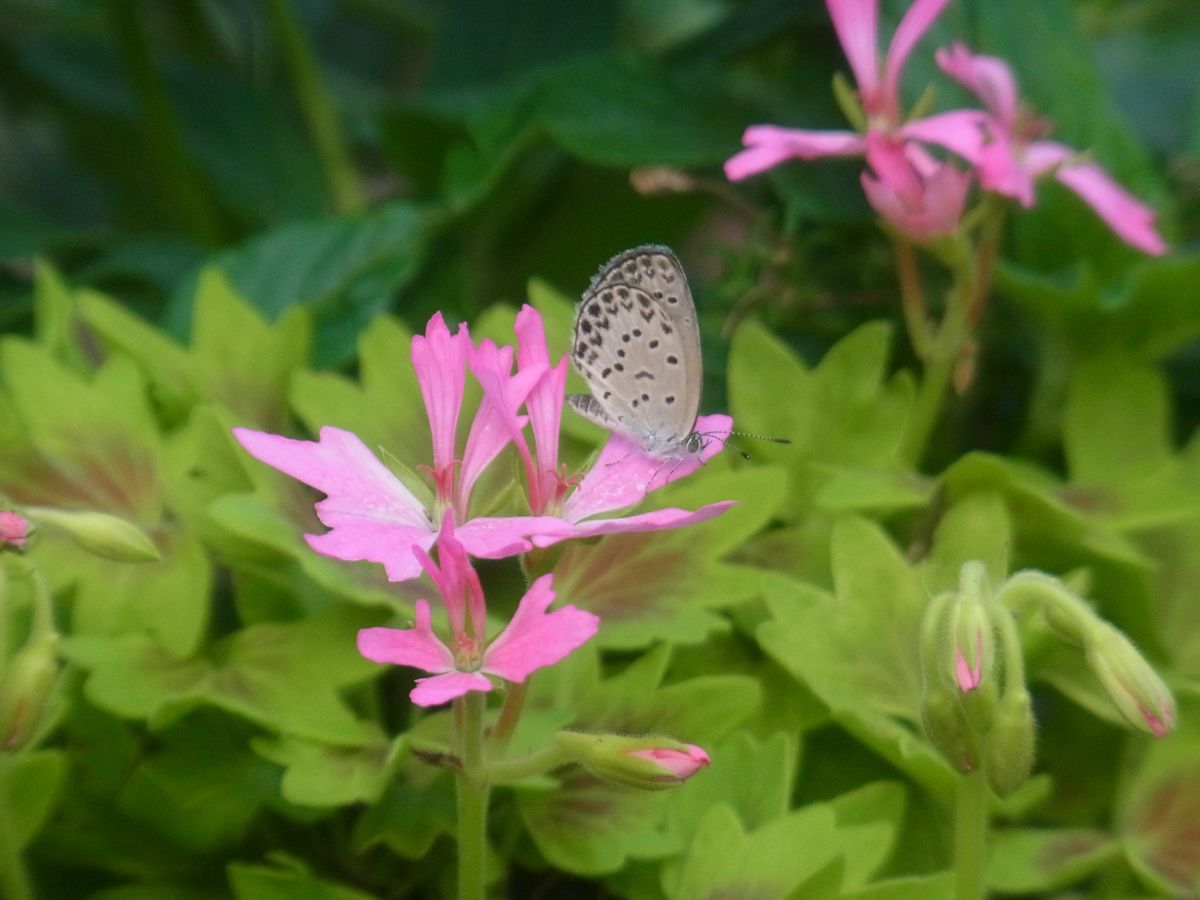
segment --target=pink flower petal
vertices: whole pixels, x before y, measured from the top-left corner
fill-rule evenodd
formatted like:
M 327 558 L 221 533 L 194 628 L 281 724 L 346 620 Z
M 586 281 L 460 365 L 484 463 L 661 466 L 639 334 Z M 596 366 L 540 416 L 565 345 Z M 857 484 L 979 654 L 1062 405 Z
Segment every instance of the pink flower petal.
M 877 20 L 878 0 L 827 0 L 827 7 L 840 43 L 853 72 L 860 91 L 864 98 L 877 92 L 879 83 L 878 71 Z
M 1155 212 L 1127 192 L 1099 165 L 1089 162 L 1068 162 L 1060 166 L 1055 173 L 1056 179 L 1079 195 L 1113 231 L 1120 239 L 1150 255 L 1164 255 L 1167 251 L 1167 245 L 1155 227 Z
M 424 571 L 436 585 L 448 615 L 455 641 L 465 637 L 483 638 L 486 626 L 486 608 L 481 584 L 470 562 L 467 551 L 457 539 L 451 514 L 447 511 L 437 537 L 438 563 L 434 563 L 428 553 L 422 550 L 414 551 Z M 471 626 L 469 635 L 466 626 L 468 614 Z
M 602 519 L 592 519 L 574 524 L 560 519 L 561 527 L 558 531 L 533 535 L 532 540 L 537 547 L 548 547 L 563 540 L 590 537 L 614 533 L 650 532 L 682 527 L 703 522 L 715 517 L 735 505 L 737 501 L 720 501 L 706 505 L 695 511 L 672 508 L 656 510 L 632 516 Z
M 453 671 L 455 667 L 453 654 L 432 631 L 430 609 L 427 600 L 421 599 L 415 603 L 415 626 L 411 629 L 401 629 L 381 627 L 363 629 L 358 632 L 357 646 L 361 655 L 377 663 L 409 666 L 437 674 Z
M 950 0 L 917 0 L 908 9 L 898 25 L 888 49 L 880 92 L 886 99 L 886 106 L 878 112 L 890 115 L 894 120 L 897 114 L 899 78 L 908 56 L 918 40 L 924 35 Z
M 923 241 L 955 231 L 964 208 L 971 176 L 937 160 L 919 145 L 872 132 L 868 136 L 867 160 L 874 173 L 864 173 L 861 179 L 863 188 L 871 205 L 891 226 L 916 241 Z
M 700 453 L 665 459 L 648 455 L 627 439 L 615 434 L 611 436 L 578 488 L 568 497 L 563 509 L 564 518 L 575 524 L 596 514 L 631 506 L 641 501 L 650 492 L 693 472 L 704 462 L 722 449 L 733 422 L 727 415 L 712 415 L 699 417 L 694 429 L 706 437 Z
M 1018 94 L 1014 74 L 1005 61 L 997 57 L 972 53 L 962 42 L 957 42 L 949 48 L 938 49 L 935 53 L 937 64 L 944 72 L 976 95 L 1005 128 L 1011 129 L 1016 121 L 1017 114 Z
M 485 651 L 483 670 L 513 682 L 522 682 L 535 670 L 557 663 L 592 637 L 599 627 L 599 618 L 591 613 L 567 605 L 547 615 L 546 611 L 554 601 L 555 594 L 552 588 L 552 574 L 538 577 L 523 596 L 511 621 Z
M 457 334 L 451 335 L 439 311 L 428 322 L 425 334 L 413 336 L 411 344 L 411 358 L 429 419 L 432 437 L 434 466 L 439 472 L 452 464 L 455 458 L 455 435 L 463 398 L 467 357 L 472 344 L 465 323 L 460 324 Z
M 971 163 L 977 162 L 983 148 L 990 140 L 987 124 L 990 118 L 980 110 L 960 109 L 937 114 L 906 123 L 899 131 L 901 137 L 937 145 L 946 148 Z
M 495 559 L 504 558 L 526 552 L 532 547 L 529 535 L 551 530 L 561 525 L 561 520 L 551 516 L 517 516 L 519 517 L 475 518 L 467 521 L 456 529 L 456 537 L 471 555 L 478 558 Z
M 771 168 L 789 159 L 809 160 L 820 157 L 831 156 L 840 157 L 860 155 L 866 150 L 863 137 L 855 132 L 788 129 L 772 125 L 750 126 L 744 133 L 743 143 L 747 148 L 726 161 L 723 171 L 730 180 L 740 180 Z
M 519 452 L 528 467 L 532 465 L 522 431 L 526 420 L 516 414 L 529 392 L 546 371 L 546 364 L 533 364 L 512 375 L 512 347 L 498 347 L 489 340 L 485 340 L 471 354 L 471 368 L 485 393 L 468 437 L 463 459 L 462 496 L 466 498 L 472 485 L 483 470 L 511 440 L 515 441 Z
M 491 681 L 480 672 L 462 672 L 455 671 L 427 678 L 417 679 L 415 686 L 409 695 L 411 701 L 417 705 L 425 707 L 438 705 L 462 696 L 471 691 L 487 692 L 493 689 Z
M 320 521 L 332 530 L 325 535 L 308 535 L 309 544 L 320 553 L 346 560 L 367 560 L 385 565 L 390 580 L 402 580 L 418 573 L 420 568 L 411 552 L 411 545 L 431 546 L 433 535 L 426 511 L 416 497 L 379 461 L 355 434 L 328 426 L 320 429 L 318 442 L 297 440 L 241 428 L 234 429 L 234 436 L 253 457 L 328 495 L 314 506 Z

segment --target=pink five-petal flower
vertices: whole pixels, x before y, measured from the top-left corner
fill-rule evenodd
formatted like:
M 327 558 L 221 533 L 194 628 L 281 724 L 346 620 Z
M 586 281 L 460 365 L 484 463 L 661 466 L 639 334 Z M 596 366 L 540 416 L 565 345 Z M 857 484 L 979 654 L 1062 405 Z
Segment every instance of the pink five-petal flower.
M 687 453 L 679 457 L 663 459 L 646 454 L 635 444 L 620 435 L 612 435 L 579 485 L 565 498 L 556 527 L 533 535 L 532 540 L 538 547 L 546 547 L 563 540 L 613 533 L 655 531 L 685 526 L 711 519 L 734 505 L 734 501 L 722 501 L 708 504 L 695 511 L 671 508 L 617 518 L 595 518 L 605 513 L 632 506 L 640 502 L 651 492 L 691 473 L 723 448 L 731 430 L 732 420 L 723 414 L 698 417 L 695 430 L 705 437 L 700 453 Z
M 431 513 L 354 434 L 328 425 L 320 430 L 318 441 L 298 440 L 242 428 L 233 429 L 235 437 L 253 457 L 328 495 L 315 506 L 318 518 L 330 531 L 305 537 L 310 546 L 321 554 L 344 560 L 366 560 L 384 565 L 389 580 L 400 581 L 417 576 L 422 569 L 413 549 L 426 550 L 438 539 Z M 500 558 L 528 551 L 531 545 L 526 536 L 554 524 L 556 520 L 529 517 L 475 518 L 462 524 L 457 537 L 472 555 L 488 558 Z
M 689 474 L 723 447 L 732 423 L 727 416 L 700 417 L 695 426 L 703 435 L 702 452 L 665 460 L 647 455 L 629 440 L 613 434 L 584 479 L 572 492 L 570 483 L 557 468 L 557 448 L 565 393 L 566 357 L 550 368 L 542 320 L 537 310 L 526 304 L 517 317 L 518 351 L 518 378 L 530 371 L 539 378 L 524 400 L 534 435 L 536 458 L 529 451 L 523 432 L 526 419 L 517 415 L 514 407 L 501 401 L 503 380 L 498 373 L 479 378 L 493 409 L 505 409 L 504 421 L 525 465 L 531 508 L 535 514 L 546 512 L 537 521 L 554 523 L 535 535 L 534 544 L 544 547 L 565 539 L 619 532 L 651 531 L 682 526 L 706 520 L 732 506 L 732 502 L 712 503 L 696 511 L 666 509 L 622 518 L 592 519 L 596 515 L 640 503 L 649 492 Z
M 869 133 L 867 159 L 873 172 L 864 172 L 861 177 L 863 189 L 872 207 L 897 230 L 914 240 L 923 242 L 952 232 L 956 229 L 964 209 L 971 182 L 971 174 L 960 170 L 950 163 L 935 160 L 917 144 L 901 142 L 878 133 Z
M 1034 204 L 1034 180 L 1048 172 L 1087 203 L 1121 240 L 1151 255 L 1162 255 L 1168 248 L 1154 225 L 1155 212 L 1124 190 L 1100 165 L 1079 159 L 1076 151 L 1056 142 L 1032 139 L 1026 132 L 1028 126 L 1022 122 L 1015 79 L 1007 63 L 999 58 L 973 53 L 960 43 L 938 50 L 935 58 L 943 71 L 977 95 L 989 110 L 974 141 L 968 139 L 952 149 L 974 164 L 982 185 L 990 191 L 1014 198 L 1027 207 Z
M 438 587 L 451 622 L 453 651 L 433 632 L 428 601 L 417 600 L 413 629 L 371 628 L 360 630 L 357 643 L 360 654 L 374 662 L 410 666 L 429 672 L 432 677 L 419 679 L 409 698 L 418 705 L 431 706 L 449 701 L 470 691 L 491 691 L 490 675 L 521 683 L 535 670 L 556 663 L 590 639 L 598 629 L 599 619 L 593 614 L 568 605 L 547 613 L 555 598 L 551 574 L 541 576 L 529 587 L 507 627 L 488 644 L 483 634 L 483 600 L 478 578 L 463 547 L 456 540 L 451 517 L 447 517 L 438 540 L 439 566 L 422 552 L 422 565 Z
M 916 0 L 901 19 L 887 52 L 881 73 L 878 54 L 878 0 L 826 0 L 837 36 L 853 72 L 868 121 L 868 130 L 891 134 L 904 132 L 899 112 L 899 82 L 903 67 L 912 49 L 950 0 Z M 842 130 L 790 129 L 772 125 L 756 125 L 748 127 L 742 136 L 745 149 L 725 162 L 725 174 L 731 180 L 740 180 L 769 169 L 789 159 L 809 160 L 821 157 L 859 156 L 867 151 L 864 135 Z M 926 139 L 942 145 L 943 129 L 953 130 L 945 136 L 949 140 L 962 124 L 955 119 L 934 122 L 926 131 Z

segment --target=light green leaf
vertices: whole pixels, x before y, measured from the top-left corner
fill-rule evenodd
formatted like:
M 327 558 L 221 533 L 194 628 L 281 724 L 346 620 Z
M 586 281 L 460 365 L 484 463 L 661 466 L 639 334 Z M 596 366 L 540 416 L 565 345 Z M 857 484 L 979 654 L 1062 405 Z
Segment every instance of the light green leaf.
M 341 687 L 366 680 L 379 669 L 358 655 L 354 645 L 357 629 L 379 624 L 380 615 L 361 608 L 342 605 L 330 607 L 301 621 L 255 625 L 243 629 L 192 660 L 173 657 L 148 638 L 133 636 L 115 638 L 79 637 L 64 640 L 64 654 L 89 672 L 85 693 L 98 705 L 121 716 L 144 719 L 159 729 L 199 706 L 213 705 L 276 732 L 336 745 L 365 747 L 378 742 L 377 728 L 355 718 L 338 694 Z

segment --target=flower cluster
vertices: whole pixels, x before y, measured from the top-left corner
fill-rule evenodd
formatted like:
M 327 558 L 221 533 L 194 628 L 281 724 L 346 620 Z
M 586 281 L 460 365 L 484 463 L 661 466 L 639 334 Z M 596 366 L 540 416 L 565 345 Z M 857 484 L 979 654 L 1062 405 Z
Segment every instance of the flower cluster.
M 793 158 L 865 156 L 868 167 L 861 180 L 869 202 L 888 223 L 914 240 L 923 241 L 955 231 L 962 215 L 973 177 L 984 189 L 1032 207 L 1035 180 L 1048 174 L 1081 197 L 1122 240 L 1150 254 L 1161 255 L 1167 247 L 1154 226 L 1154 213 L 1117 184 L 1105 170 L 1065 145 L 1037 138 L 1042 126 L 1026 114 L 1019 100 L 1014 75 L 1004 59 L 973 53 L 960 42 L 934 55 L 940 69 L 977 96 L 985 108 L 953 110 L 906 121 L 901 116 L 898 85 L 907 57 L 950 0 L 916 0 L 903 16 L 881 64 L 877 49 L 878 0 L 826 0 L 833 25 L 856 80 L 864 127 L 862 132 L 792 129 L 771 125 L 750 126 L 742 136 L 746 148 L 725 162 L 726 176 L 739 181 Z M 970 165 L 967 169 L 933 155 L 931 146 L 949 151 Z
M 366 560 L 384 565 L 389 580 L 402 581 L 427 573 L 438 586 L 450 618 L 453 650 L 433 635 L 428 602 L 417 602 L 415 629 L 366 629 L 360 637 L 360 651 L 371 660 L 415 666 L 436 675 L 419 683 L 411 698 L 420 705 L 439 703 L 469 691 L 490 689 L 485 673 L 520 682 L 531 670 L 553 663 L 587 640 L 596 629 L 596 617 L 568 606 L 546 615 L 554 596 L 550 575 L 534 581 L 505 632 L 488 644 L 485 639 L 483 593 L 467 557 L 506 558 L 568 539 L 620 532 L 642 532 L 678 527 L 710 519 L 733 505 L 731 501 L 712 503 L 694 511 L 672 508 L 625 516 L 604 515 L 642 502 L 649 492 L 688 474 L 721 449 L 733 423 L 727 416 L 702 416 L 695 427 L 709 437 L 700 453 L 666 461 L 650 456 L 622 436 L 612 435 L 587 473 L 571 478 L 558 461 L 559 432 L 565 395 L 566 357 L 551 366 L 541 314 L 526 304 L 516 318 L 517 348 L 472 340 L 466 323 L 452 333 L 438 312 L 412 341 L 411 356 L 430 426 L 432 443 L 431 502 L 425 505 L 356 435 L 335 427 L 321 427 L 317 441 L 298 440 L 243 428 L 234 429 L 234 436 L 251 455 L 327 495 L 314 506 L 326 533 L 305 535 L 310 546 L 319 553 L 343 560 Z M 504 517 L 472 516 L 471 496 L 480 476 L 510 443 L 516 448 L 524 473 L 530 514 Z M 456 441 L 468 370 L 483 390 L 460 456 Z M 428 555 L 436 544 L 440 567 Z M 527 425 L 532 433 L 532 449 L 524 434 Z

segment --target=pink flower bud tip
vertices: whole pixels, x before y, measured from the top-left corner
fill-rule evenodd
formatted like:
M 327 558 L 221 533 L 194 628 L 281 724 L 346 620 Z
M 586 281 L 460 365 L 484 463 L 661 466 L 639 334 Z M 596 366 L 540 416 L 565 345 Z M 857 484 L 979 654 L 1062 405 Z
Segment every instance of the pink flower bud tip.
M 966 656 L 960 648 L 955 648 L 955 679 L 960 690 L 964 693 L 972 692 L 978 688 L 982 680 L 982 674 L 984 651 L 982 633 L 977 635 L 977 642 L 974 665 L 970 664 Z
M 681 782 L 691 777 L 701 768 L 711 765 L 711 759 L 703 748 L 690 744 L 684 744 L 683 749 L 663 748 L 654 748 L 629 752 L 630 756 L 639 758 L 658 764 L 665 772 L 660 780 L 666 782 Z
M 24 548 L 28 534 L 28 523 L 25 518 L 9 510 L 2 510 L 0 514 L 0 545 L 10 545 L 18 549 Z

